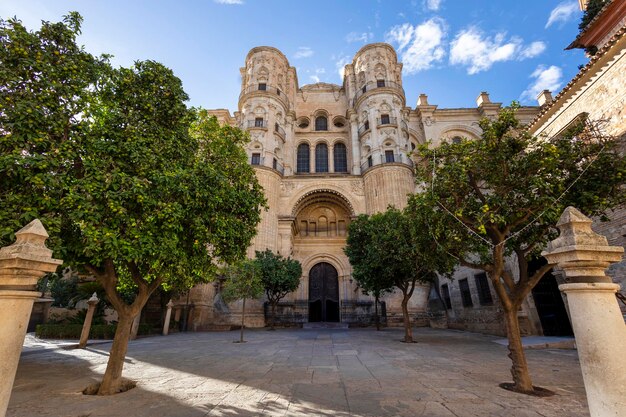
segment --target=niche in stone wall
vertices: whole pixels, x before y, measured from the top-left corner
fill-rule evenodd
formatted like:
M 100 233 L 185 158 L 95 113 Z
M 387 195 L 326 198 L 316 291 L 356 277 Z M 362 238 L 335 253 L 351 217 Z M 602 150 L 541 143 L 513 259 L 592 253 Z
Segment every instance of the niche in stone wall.
M 322 201 L 313 201 L 302 209 L 298 214 L 296 220 L 297 229 L 296 232 L 296 237 L 301 238 L 345 238 L 347 226 L 350 220 L 350 214 L 342 204 L 333 202 L 331 197 Z

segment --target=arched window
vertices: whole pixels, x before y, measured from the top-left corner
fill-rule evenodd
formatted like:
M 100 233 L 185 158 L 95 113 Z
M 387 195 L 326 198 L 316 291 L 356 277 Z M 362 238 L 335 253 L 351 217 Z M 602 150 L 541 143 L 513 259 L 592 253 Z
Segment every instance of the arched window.
M 297 151 L 297 173 L 308 173 L 310 168 L 310 157 L 309 144 L 303 143 L 298 146 Z
M 328 129 L 328 125 L 327 118 L 324 116 L 317 116 L 315 120 L 315 130 L 318 131 L 327 131 Z
M 335 172 L 348 172 L 347 163 L 347 154 L 346 145 L 342 143 L 338 143 L 334 145 L 334 166 Z
M 315 172 L 328 172 L 328 148 L 325 143 L 321 143 L 316 146 L 315 153 Z

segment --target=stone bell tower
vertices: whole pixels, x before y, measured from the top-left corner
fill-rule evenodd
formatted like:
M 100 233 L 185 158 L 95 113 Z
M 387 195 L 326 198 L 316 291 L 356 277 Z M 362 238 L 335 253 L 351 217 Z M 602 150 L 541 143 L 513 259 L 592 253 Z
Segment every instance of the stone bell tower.
M 356 132 L 353 132 L 353 148 L 358 148 L 360 164 L 359 171 L 363 175 L 365 196 L 368 214 L 385 211 L 390 204 L 400 209 L 406 207 L 407 195 L 414 191 L 413 162 L 407 155 L 410 150 L 410 143 L 408 131 L 408 120 L 409 110 L 406 106 L 406 101 L 401 78 L 402 63 L 398 63 L 395 50 L 389 44 L 377 43 L 367 45 L 357 52 L 351 65 L 346 66 L 345 85 L 350 101 L 351 120 L 355 122 Z
M 269 208 L 262 212 L 262 219 L 249 254 L 254 255 L 252 247 L 258 250 L 270 249 L 276 251 L 278 243 L 278 222 L 277 211 L 282 176 L 292 171 L 290 164 L 285 165 L 291 152 L 293 129 L 295 92 L 297 88 L 297 81 L 294 68 L 289 66 L 289 62 L 282 52 L 272 47 L 261 46 L 252 49 L 247 55 L 244 67 L 240 69 L 242 82 L 238 105 L 237 119 L 241 128 L 248 131 L 251 139 L 246 148 L 250 163 L 255 169 L 257 177 L 265 192 Z

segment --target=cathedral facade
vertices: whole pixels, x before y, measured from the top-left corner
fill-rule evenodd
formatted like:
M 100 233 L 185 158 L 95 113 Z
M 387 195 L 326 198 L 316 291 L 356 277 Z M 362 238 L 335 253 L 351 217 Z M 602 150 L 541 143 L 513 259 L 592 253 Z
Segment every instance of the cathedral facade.
M 282 52 L 272 47 L 255 47 L 248 53 L 241 71 L 241 89 L 237 111 L 232 115 L 226 110 L 210 111 L 221 121 L 249 131 L 250 141 L 246 149 L 249 159 L 265 192 L 269 208 L 264 212 L 248 254 L 269 249 L 286 257 L 291 256 L 302 264 L 303 274 L 299 288 L 279 304 L 278 319 L 287 325 L 319 321 L 361 325 L 373 322 L 373 298 L 363 295 L 352 278 L 352 268 L 344 252 L 347 228 L 354 216 L 384 211 L 388 206 L 405 207 L 408 194 L 415 192 L 412 153 L 418 145 L 430 141 L 436 146 L 443 140 L 454 141 L 461 137 L 476 138 L 481 134 L 477 121 L 484 117 L 494 117 L 501 107 L 501 103 L 493 103 L 486 92 L 479 93 L 475 108 L 443 109 L 429 103 L 426 95 L 421 94 L 414 109 L 408 105 L 402 83 L 402 67 L 392 46 L 382 43 L 364 45 L 345 68 L 343 85 L 320 83 L 300 86 L 296 70 Z M 190 325 L 197 331 L 238 323 L 239 307 L 237 303 L 226 305 L 221 301 L 218 285 L 208 284 L 193 289 L 190 295 L 193 311 Z M 420 323 L 426 324 L 429 287 L 420 287 L 415 291 L 410 304 L 411 315 Z M 401 322 L 400 295 L 392 294 L 385 298 L 384 312 L 389 324 Z M 249 326 L 264 326 L 264 300 L 256 300 L 246 319 Z M 536 116 L 538 107 L 523 107 L 517 115 L 526 123 Z

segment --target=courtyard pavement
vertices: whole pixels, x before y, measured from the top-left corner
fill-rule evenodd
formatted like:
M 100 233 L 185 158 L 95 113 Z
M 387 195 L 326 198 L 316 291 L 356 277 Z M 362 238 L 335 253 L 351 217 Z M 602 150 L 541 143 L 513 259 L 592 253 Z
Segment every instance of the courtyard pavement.
M 136 416 L 410 416 L 483 417 L 487 416 L 562 417 L 589 415 L 576 350 L 528 350 L 527 355 L 534 384 L 553 390 L 557 395 L 546 398 L 538 398 L 502 390 L 497 384 L 511 380 L 506 347 L 496 343 L 497 337 L 456 331 L 420 328 L 415 331 L 416 344 L 401 343 L 402 329 L 392 328 L 377 332 L 373 329 L 315 330 L 290 329 L 273 331 L 261 330 L 246 331 L 247 344 L 235 344 L 239 332 L 187 333 L 141 338 L 130 343 L 124 373 L 126 377 L 138 381 L 138 386 L 128 392 L 108 397 L 82 395 L 81 390 L 102 377 L 111 343 L 99 343 L 80 350 L 35 339 L 29 335 L 19 366 L 7 416 L 56 416 L 61 417 Z

